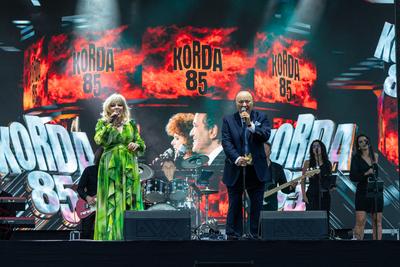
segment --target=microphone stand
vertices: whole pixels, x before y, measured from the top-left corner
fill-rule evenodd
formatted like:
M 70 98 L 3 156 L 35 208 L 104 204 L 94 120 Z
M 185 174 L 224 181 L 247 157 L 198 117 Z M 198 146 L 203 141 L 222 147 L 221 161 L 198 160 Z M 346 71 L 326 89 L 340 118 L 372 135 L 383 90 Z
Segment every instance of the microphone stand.
M 373 162 L 372 166 L 373 170 L 372 179 L 368 179 L 367 190 L 367 197 L 373 197 L 374 199 L 374 208 L 373 210 L 375 214 L 375 216 L 373 219 L 374 223 L 373 232 L 374 230 L 376 240 L 378 240 L 378 223 L 377 225 L 378 219 L 378 197 L 382 195 L 383 195 L 383 182 L 378 180 L 374 166 L 378 164 Z M 370 158 L 372 162 L 373 157 L 374 159 L 376 158 L 371 156 L 371 150 L 369 150 Z
M 318 210 L 321 210 L 321 182 L 322 178 L 321 171 L 318 175 L 318 184 L 317 182 L 318 186 L 317 190 L 318 192 Z M 319 153 L 317 153 L 316 162 L 316 167 L 319 168 L 320 168 L 319 159 Z
M 248 194 L 246 188 L 246 181 L 245 183 L 246 175 L 246 166 L 242 166 L 242 181 L 243 187 L 242 204 L 243 208 L 242 225 L 243 236 L 241 237 L 244 239 L 250 239 L 251 236 L 249 231 L 248 218 L 249 213 L 248 206 L 252 204 L 248 201 Z M 246 129 L 247 125 L 245 119 L 242 118 L 242 123 L 243 123 L 242 127 L 244 128 L 243 133 L 243 142 L 242 146 L 245 151 L 246 141 Z M 250 204 L 246 206 L 246 202 Z M 245 153 L 243 154 L 246 154 L 246 150 Z
M 243 166 L 242 169 L 242 179 L 243 189 L 242 202 L 243 210 L 242 223 L 243 239 L 245 239 L 249 237 L 248 225 L 248 217 L 247 217 L 249 213 L 248 210 L 248 205 L 246 205 L 246 202 L 248 197 L 248 193 L 247 193 L 245 180 L 246 174 L 246 166 Z

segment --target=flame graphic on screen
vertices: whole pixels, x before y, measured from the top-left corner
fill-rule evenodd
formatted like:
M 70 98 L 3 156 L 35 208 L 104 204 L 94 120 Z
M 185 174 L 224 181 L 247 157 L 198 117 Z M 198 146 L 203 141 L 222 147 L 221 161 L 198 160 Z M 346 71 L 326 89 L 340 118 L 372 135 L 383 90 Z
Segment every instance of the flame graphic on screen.
M 229 204 L 228 195 L 227 189 L 225 184 L 221 181 L 219 183 L 219 192 L 216 194 L 209 195 L 209 209 L 208 213 L 209 217 L 219 219 L 217 220 L 221 223 L 225 223 L 228 211 Z M 203 215 L 205 215 L 205 196 L 202 196 L 200 204 L 200 210 Z M 219 177 L 220 181 L 223 177 Z
M 397 99 L 381 94 L 378 99 L 378 113 L 379 119 L 378 126 L 379 138 L 379 142 L 378 147 L 382 154 L 384 154 L 388 160 L 398 166 L 399 161 L 398 154 L 398 128 L 397 121 L 398 117 L 397 104 Z
M 44 42 L 44 38 L 41 38 L 40 40 L 30 46 L 24 53 L 24 60 L 23 83 L 23 88 L 24 92 L 23 101 L 23 108 L 28 109 L 37 107 L 41 106 L 41 102 L 47 102 L 47 89 L 46 84 L 47 73 L 49 68 L 49 64 L 44 56 L 43 46 Z M 36 78 L 32 77 L 36 75 Z
M 311 90 L 317 77 L 317 72 L 316 67 L 311 61 L 306 59 L 303 52 L 307 41 L 302 41 L 285 38 L 281 36 L 275 38 L 271 38 L 264 33 L 257 33 L 255 43 L 255 56 L 257 61 L 254 78 L 254 84 L 255 94 L 258 101 L 273 103 L 285 103 L 315 109 L 317 108 L 317 102 L 311 95 Z M 292 93 L 295 97 L 291 100 L 287 100 L 286 96 L 281 96 L 280 89 L 279 77 L 276 76 L 272 76 L 272 55 L 282 54 L 284 50 L 286 52 L 299 60 L 300 81 L 292 80 L 290 86 Z
M 254 67 L 254 59 L 248 55 L 244 49 L 234 48 L 231 39 L 231 34 L 236 31 L 236 28 L 231 28 L 217 29 L 188 27 L 180 28 L 176 26 L 165 27 L 161 27 L 148 28 L 143 36 L 143 42 L 142 52 L 146 58 L 143 65 L 143 84 L 147 97 L 162 98 L 177 98 L 183 96 L 195 96 L 199 95 L 198 90 L 192 91 L 186 89 L 186 69 L 180 70 L 173 70 L 173 49 L 176 47 L 181 47 L 185 45 L 192 45 L 192 41 L 198 41 L 203 45 L 209 45 L 213 48 L 220 48 L 222 53 L 222 59 L 223 71 L 217 71 L 197 69 L 192 70 L 202 71 L 206 72 L 207 86 L 213 90 L 207 95 L 215 99 L 227 98 L 232 100 L 237 92 L 244 89 L 249 89 L 240 81 L 244 79 L 250 68 Z
M 292 124 L 294 128 L 296 128 L 297 122 L 296 120 L 281 118 L 276 117 L 274 118 L 273 119 L 273 127 L 271 128 L 276 129 L 278 129 L 282 124 L 287 123 Z
M 92 85 L 93 91 L 86 94 L 83 89 L 84 84 L 83 73 L 73 75 L 73 59 L 72 55 L 74 51 L 80 51 L 84 48 L 88 49 L 89 43 L 93 44 L 97 47 L 109 48 L 113 50 L 115 70 L 109 72 L 101 71 L 102 72 L 93 71 L 89 72 L 93 74 L 99 73 L 99 77 L 98 81 L 101 86 L 101 92 L 95 96 L 104 99 L 113 92 L 118 92 L 129 98 L 143 98 L 144 96 L 140 84 L 136 84 L 133 80 L 133 74 L 136 70 L 138 66 L 142 64 L 143 57 L 139 50 L 134 48 L 124 48 L 120 41 L 121 34 L 128 26 L 123 26 L 116 29 L 100 32 L 88 33 L 84 35 L 72 35 L 62 34 L 51 37 L 48 46 L 48 55 L 41 61 L 43 72 L 43 80 L 47 75 L 47 88 L 46 97 L 41 97 L 36 99 L 37 105 L 29 105 L 32 101 L 28 86 L 24 86 L 24 108 L 27 109 L 37 106 L 43 106 L 55 104 L 74 103 L 78 100 L 93 98 L 94 96 L 93 92 L 98 88 L 98 84 L 93 81 Z M 43 47 L 43 39 L 26 52 L 26 64 L 29 64 L 29 57 L 32 58 L 36 54 L 41 55 Z M 29 75 L 29 68 L 25 66 L 25 75 Z

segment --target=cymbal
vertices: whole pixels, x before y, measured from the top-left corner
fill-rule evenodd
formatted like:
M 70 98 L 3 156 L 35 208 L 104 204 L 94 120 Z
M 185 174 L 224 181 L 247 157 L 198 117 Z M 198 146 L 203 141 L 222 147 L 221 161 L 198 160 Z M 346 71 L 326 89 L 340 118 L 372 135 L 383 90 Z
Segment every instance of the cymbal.
M 182 168 L 198 168 L 202 166 L 206 163 L 208 162 L 209 158 L 208 156 L 199 154 L 200 155 L 195 155 L 190 157 L 190 158 L 183 160 L 181 164 Z
M 138 165 L 140 180 L 143 181 L 152 178 L 154 176 L 154 172 L 148 165 L 141 163 L 139 163 L 139 167 Z
M 205 189 L 200 189 L 201 194 L 208 195 L 215 194 L 219 192 L 218 190 L 208 189 L 210 188 L 203 188 Z

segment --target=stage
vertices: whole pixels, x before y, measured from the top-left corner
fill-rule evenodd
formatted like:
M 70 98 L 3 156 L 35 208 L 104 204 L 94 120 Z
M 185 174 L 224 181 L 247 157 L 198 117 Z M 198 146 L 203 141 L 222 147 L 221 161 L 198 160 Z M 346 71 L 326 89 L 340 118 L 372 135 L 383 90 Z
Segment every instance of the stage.
M 0 12 L 0 77 L 1 83 L 0 128 L 0 240 L 0 253 L 0 267 L 17 266 L 279 266 L 393 266 L 399 261 L 400 236 L 399 143 L 399 75 L 397 69 L 400 52 L 396 36 L 400 36 L 400 0 L 259 0 L 201 0 L 76 0 L 62 1 L 40 0 L 14 0 L 5 2 Z M 257 222 L 262 197 L 259 231 L 252 226 L 251 233 L 260 233 L 261 240 L 227 240 L 225 229 L 230 237 L 250 232 L 234 213 L 246 206 L 252 222 Z M 96 218 L 96 235 L 103 239 L 123 239 L 127 241 L 94 241 L 81 238 L 90 236 Z M 373 224 L 382 228 L 382 241 L 371 241 Z M 241 202 L 243 184 L 251 201 Z M 381 211 L 374 224 L 370 211 Z M 354 235 L 361 239 L 364 230 L 364 241 L 351 240 Z M 79 231 L 81 236 L 70 236 Z
M 0 242 L 0 251 L 2 266 L 98 266 L 211 266 L 265 266 L 270 265 L 291 266 L 382 266 L 398 260 L 398 254 L 394 253 L 400 249 L 400 242 L 394 241 L 354 241 L 346 240 L 334 241 L 327 240 L 323 241 L 120 241 L 110 241 L 106 242 L 92 241 L 4 241 Z

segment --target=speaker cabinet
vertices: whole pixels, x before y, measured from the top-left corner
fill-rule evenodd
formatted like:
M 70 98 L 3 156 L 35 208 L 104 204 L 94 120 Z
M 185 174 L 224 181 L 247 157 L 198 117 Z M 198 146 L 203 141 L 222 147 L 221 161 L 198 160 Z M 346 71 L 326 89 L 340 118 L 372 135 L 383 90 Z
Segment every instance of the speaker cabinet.
M 261 238 L 264 240 L 319 240 L 328 238 L 328 226 L 327 211 L 262 211 L 260 218 L 261 230 Z
M 150 211 L 146 210 L 144 211 L 126 211 L 124 217 L 124 236 L 125 240 L 190 240 L 191 235 L 190 212 L 186 210 L 154 210 Z

